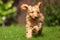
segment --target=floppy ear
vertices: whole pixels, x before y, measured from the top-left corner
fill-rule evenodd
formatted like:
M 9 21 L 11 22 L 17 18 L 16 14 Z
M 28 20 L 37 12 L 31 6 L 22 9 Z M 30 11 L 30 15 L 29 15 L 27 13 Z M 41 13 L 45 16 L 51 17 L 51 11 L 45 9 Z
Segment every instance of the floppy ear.
M 43 2 L 38 2 L 37 6 L 40 7 L 42 3 Z
M 21 7 L 22 10 L 24 10 L 28 9 L 28 5 L 26 4 L 22 4 Z

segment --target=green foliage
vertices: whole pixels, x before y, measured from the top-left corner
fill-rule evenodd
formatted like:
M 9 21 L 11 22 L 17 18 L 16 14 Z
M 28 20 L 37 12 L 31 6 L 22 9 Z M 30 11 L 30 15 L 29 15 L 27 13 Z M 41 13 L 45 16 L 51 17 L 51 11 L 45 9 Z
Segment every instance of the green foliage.
M 46 24 L 50 26 L 53 25 L 53 26 L 58 25 L 60 24 L 59 21 L 60 23 L 60 7 L 57 1 L 55 1 L 54 4 L 46 2 L 46 13 L 45 17 L 46 15 L 45 22 Z
M 16 11 L 16 7 L 12 7 L 13 1 L 14 0 L 11 0 L 5 3 L 1 0 L 0 1 L 0 23 L 2 23 L 2 18 L 3 16 L 8 17 L 12 17 L 17 16 L 13 13 Z

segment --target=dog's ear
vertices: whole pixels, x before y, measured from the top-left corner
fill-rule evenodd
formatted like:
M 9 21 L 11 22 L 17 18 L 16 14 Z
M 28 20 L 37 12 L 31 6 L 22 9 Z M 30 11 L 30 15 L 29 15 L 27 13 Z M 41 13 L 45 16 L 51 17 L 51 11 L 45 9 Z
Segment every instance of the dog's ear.
M 22 4 L 20 8 L 23 10 L 24 10 L 28 9 L 28 5 L 26 4 Z
M 38 2 L 37 5 L 39 8 L 41 6 L 42 2 Z

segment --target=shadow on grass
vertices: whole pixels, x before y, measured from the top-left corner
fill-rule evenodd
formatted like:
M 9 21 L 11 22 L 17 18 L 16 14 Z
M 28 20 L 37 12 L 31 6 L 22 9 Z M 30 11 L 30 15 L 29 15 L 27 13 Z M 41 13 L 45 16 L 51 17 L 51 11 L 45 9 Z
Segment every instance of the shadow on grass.
M 39 37 L 43 37 L 44 36 L 43 32 L 42 34 L 37 34 L 32 36 L 36 38 Z

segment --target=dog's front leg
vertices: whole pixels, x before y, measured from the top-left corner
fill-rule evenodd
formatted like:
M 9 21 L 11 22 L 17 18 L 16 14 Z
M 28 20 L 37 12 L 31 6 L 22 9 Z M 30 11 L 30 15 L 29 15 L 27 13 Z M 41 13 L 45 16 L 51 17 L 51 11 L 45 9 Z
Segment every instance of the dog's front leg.
M 32 36 L 32 30 L 29 24 L 26 24 L 26 36 L 27 38 L 31 38 Z
M 31 38 L 32 36 L 32 34 L 31 23 L 28 19 L 27 17 L 26 22 L 27 20 L 26 29 L 26 36 L 27 38 Z

